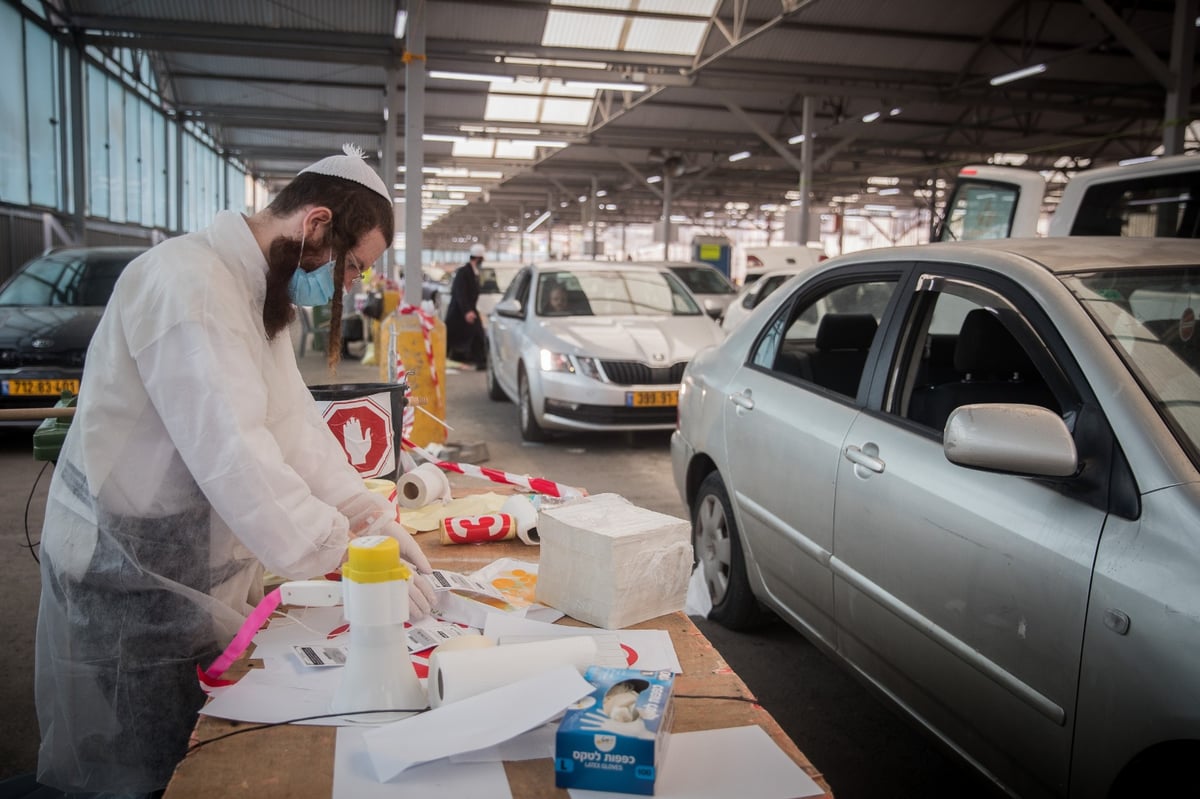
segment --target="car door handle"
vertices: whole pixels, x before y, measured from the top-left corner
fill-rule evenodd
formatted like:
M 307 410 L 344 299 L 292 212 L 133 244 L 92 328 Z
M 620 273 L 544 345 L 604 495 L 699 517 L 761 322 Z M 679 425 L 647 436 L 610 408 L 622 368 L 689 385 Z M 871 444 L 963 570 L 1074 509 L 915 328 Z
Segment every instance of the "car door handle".
M 730 400 L 734 405 L 740 409 L 748 410 L 752 410 L 755 405 L 750 390 L 748 390 L 730 395 Z
M 878 458 L 878 448 L 872 444 L 867 444 L 865 450 L 853 445 L 846 446 L 845 457 L 856 465 L 875 473 L 883 473 L 886 467 L 885 462 Z

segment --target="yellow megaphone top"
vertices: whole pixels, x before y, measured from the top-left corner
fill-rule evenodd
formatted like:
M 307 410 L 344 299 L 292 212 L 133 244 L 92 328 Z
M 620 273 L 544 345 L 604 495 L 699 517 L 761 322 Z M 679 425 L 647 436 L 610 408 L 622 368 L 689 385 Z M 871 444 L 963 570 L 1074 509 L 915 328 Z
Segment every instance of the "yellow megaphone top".
M 411 570 L 400 560 L 398 540 L 389 536 L 376 535 L 352 539 L 349 544 L 349 558 L 342 568 L 343 579 L 350 580 L 361 584 L 385 582 L 395 580 L 407 580 L 411 578 Z

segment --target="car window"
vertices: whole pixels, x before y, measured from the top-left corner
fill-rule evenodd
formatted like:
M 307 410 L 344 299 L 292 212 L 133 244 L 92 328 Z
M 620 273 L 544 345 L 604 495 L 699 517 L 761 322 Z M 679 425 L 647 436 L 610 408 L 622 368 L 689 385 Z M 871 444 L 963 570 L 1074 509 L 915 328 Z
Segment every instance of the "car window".
M 526 299 L 528 292 L 528 288 L 531 281 L 531 270 L 525 269 L 519 272 L 506 289 L 501 301 L 513 299 L 517 300 L 521 303 L 522 309 L 522 316 L 524 316 L 527 309 L 527 304 Z
M 1113 270 L 1069 277 L 1064 281 L 1091 315 L 1135 378 L 1195 463 L 1200 464 L 1200 337 L 1196 322 L 1197 311 L 1200 307 L 1200 268 L 1177 267 L 1169 269 L 1139 270 Z
M 810 383 L 849 397 L 856 396 L 870 348 L 876 337 L 880 321 L 896 289 L 897 281 L 874 278 L 837 286 L 793 304 L 773 319 L 753 350 L 750 361 L 752 365 L 788 378 Z
M 536 307 L 541 315 L 598 316 L 650 315 L 699 315 L 701 311 L 688 292 L 675 276 L 663 271 L 649 269 L 569 270 L 544 271 L 537 276 Z M 561 292 L 565 297 L 565 306 L 551 311 L 551 296 Z
M 722 274 L 712 267 L 672 267 L 671 271 L 681 279 L 691 291 L 697 294 L 731 294 L 736 292 L 735 288 L 726 280 Z
M 479 270 L 479 278 L 480 292 L 493 294 L 505 292 L 511 284 L 520 269 L 512 267 L 497 267 L 481 266 Z
M 117 279 L 130 260 L 128 255 L 85 258 L 79 257 L 44 257 L 31 262 L 0 292 L 0 305 L 47 306 L 105 306 L 110 297 Z
M 888 404 L 888 410 L 941 434 L 951 412 L 962 405 L 980 403 L 1016 403 L 1043 406 L 1063 416 L 1065 404 L 1055 395 L 1046 367 L 1037 365 L 1053 359 L 1032 324 L 1003 297 L 973 284 L 946 281 L 928 290 L 913 307 L 899 350 L 897 381 Z

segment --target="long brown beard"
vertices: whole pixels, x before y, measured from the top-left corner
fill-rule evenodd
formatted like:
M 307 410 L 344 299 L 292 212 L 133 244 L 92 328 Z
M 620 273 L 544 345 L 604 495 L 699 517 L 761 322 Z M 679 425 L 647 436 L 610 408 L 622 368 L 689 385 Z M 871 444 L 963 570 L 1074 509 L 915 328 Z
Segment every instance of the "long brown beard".
M 288 328 L 295 319 L 296 313 L 288 288 L 301 257 L 301 241 L 281 236 L 273 240 L 268 248 L 267 263 L 266 290 L 262 314 L 266 334 L 269 341 L 282 331 Z M 341 355 L 341 328 L 343 297 L 344 257 L 339 255 L 334 270 L 334 292 L 331 304 L 330 325 L 327 338 L 328 367 L 334 374 Z M 326 245 L 322 242 L 313 242 L 311 249 L 319 250 Z

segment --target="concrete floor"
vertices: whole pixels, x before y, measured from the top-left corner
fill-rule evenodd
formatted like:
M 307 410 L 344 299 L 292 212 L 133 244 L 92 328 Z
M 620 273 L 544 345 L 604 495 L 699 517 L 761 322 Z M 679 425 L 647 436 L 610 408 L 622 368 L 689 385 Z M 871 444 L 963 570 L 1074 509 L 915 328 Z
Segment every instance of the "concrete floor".
M 898 717 L 856 681 L 782 623 L 753 634 L 731 632 L 700 619 L 697 624 L 796 743 L 825 774 L 839 799 L 862 797 L 996 797 L 992 787 Z M 514 404 L 487 400 L 482 373 L 449 371 L 446 381 L 452 441 L 468 444 L 486 443 L 490 456 L 488 465 L 508 472 L 538 476 L 586 488 L 591 494 L 613 491 L 644 507 L 684 518 L 688 515 L 672 483 L 667 434 L 576 434 L 537 445 L 521 442 Z M 37 566 L 25 546 L 26 526 L 33 541 L 39 537 L 50 471 L 32 458 L 30 433 L 0 429 L 0 549 L 6 569 L 0 584 L 0 640 L 8 650 L 0 660 L 0 718 L 5 722 L 0 741 L 0 779 L 35 770 L 39 735 L 33 705 L 33 642 L 40 583 Z M 326 371 L 322 353 L 309 353 L 299 360 L 307 384 L 377 381 L 377 367 L 344 362 L 335 378 Z M 453 477 L 452 482 L 472 483 L 469 478 Z

